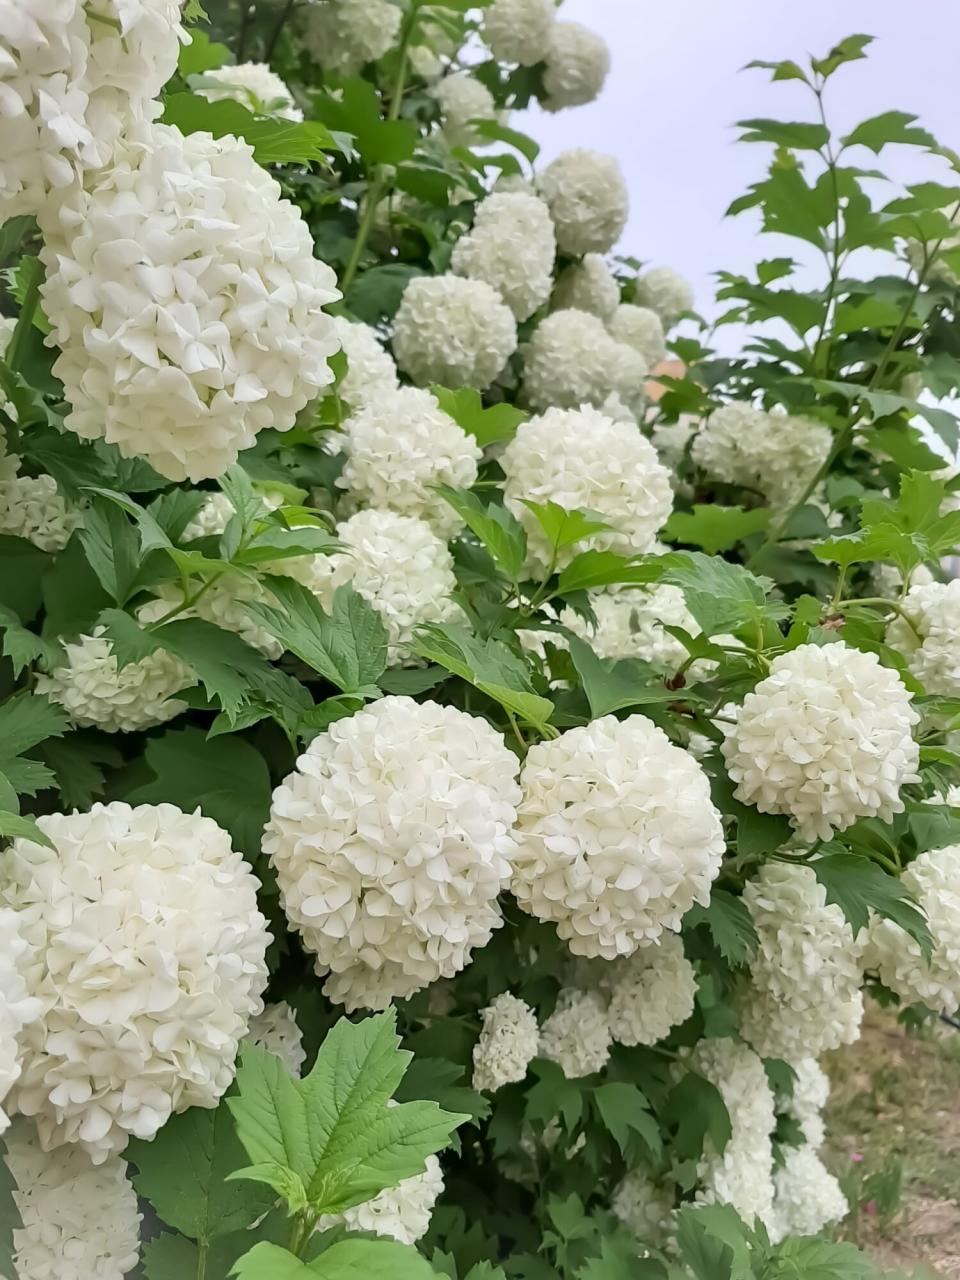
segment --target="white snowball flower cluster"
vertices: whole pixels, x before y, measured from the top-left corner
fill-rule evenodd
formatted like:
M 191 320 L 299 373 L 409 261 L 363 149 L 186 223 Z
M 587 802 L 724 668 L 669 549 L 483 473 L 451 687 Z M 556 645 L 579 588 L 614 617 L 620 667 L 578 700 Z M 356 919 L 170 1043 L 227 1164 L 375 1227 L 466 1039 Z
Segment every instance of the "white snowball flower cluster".
M 741 402 L 733 402 L 713 412 L 692 441 L 691 457 L 709 476 L 728 484 L 745 486 L 759 491 L 772 504 L 790 505 L 799 498 L 830 452 L 832 435 L 827 427 L 806 418 L 768 413 Z
M 2 1106 L 7 1094 L 20 1075 L 20 1052 L 18 1040 L 24 1026 L 40 1015 L 42 1006 L 38 1000 L 28 994 L 23 975 L 29 952 L 27 942 L 21 937 L 19 917 L 16 912 L 0 908 L 0 1134 L 8 1128 L 9 1120 Z
M 682 917 L 695 903 L 706 904 L 725 849 L 720 817 L 711 801 L 708 779 L 697 762 L 643 715 L 633 715 L 621 721 L 610 715 L 531 747 L 521 773 L 523 800 L 518 812 L 516 855 L 512 887 L 520 907 L 541 919 L 556 922 L 558 932 L 574 954 L 612 959 L 632 954 L 639 946 L 659 940 L 664 930 L 679 930 Z
M 494 1091 L 507 1084 L 524 1080 L 530 1062 L 538 1055 L 539 1031 L 535 1011 L 522 1000 L 506 991 L 498 996 L 481 1012 L 482 1028 L 473 1052 L 473 1088 L 478 1091 Z
M 317 1231 L 324 1231 L 338 1225 L 355 1232 L 369 1232 L 381 1237 L 391 1238 L 409 1246 L 415 1245 L 427 1232 L 435 1204 L 445 1187 L 440 1162 L 436 1155 L 429 1155 L 424 1172 L 405 1179 L 396 1185 L 381 1192 L 374 1198 L 335 1215 L 322 1215 L 318 1222 Z
M 75 530 L 82 524 L 82 512 L 64 498 L 52 476 L 44 474 L 36 477 L 20 476 L 0 480 L 0 534 L 23 538 L 44 551 L 55 552 L 64 548 Z
M 693 308 L 694 294 L 689 282 L 668 267 L 656 267 L 638 276 L 635 285 L 634 296 L 637 303 L 653 310 L 659 315 L 665 329 L 669 330 L 682 314 Z
M 330 321 L 320 308 L 339 296 L 333 271 L 313 257 L 310 232 L 275 180 L 254 161 L 251 147 L 236 138 L 197 133 L 185 137 L 173 126 L 146 125 L 128 134 L 112 165 L 62 201 L 59 224 L 45 223 L 43 304 L 61 352 L 54 366 L 72 408 L 64 424 L 84 439 L 104 438 L 127 457 L 144 456 L 167 479 L 196 481 L 221 474 L 265 427 L 287 431 L 298 413 L 333 377 L 327 362 L 338 346 Z
M 18 1280 L 120 1280 L 138 1266 L 140 1219 L 137 1194 L 127 1176 L 127 1164 L 115 1155 L 96 1165 L 81 1148 L 59 1148 L 52 1152 L 44 1151 L 30 1125 L 20 1120 L 8 1135 L 5 1161 L 15 1183 L 13 1196 L 23 1224 L 13 1229 L 14 1263 Z
M 563 625 L 589 643 L 599 657 L 606 659 L 640 658 L 666 670 L 675 671 L 689 655 L 681 642 L 664 629 L 665 625 L 681 627 L 693 636 L 701 630 L 687 607 L 682 589 L 669 584 L 657 584 L 653 586 L 596 591 L 590 594 L 589 602 L 596 618 L 595 625 L 570 608 L 562 610 L 560 619 Z M 698 662 L 689 669 L 694 673 L 705 664 Z
M 297 1023 L 294 1012 L 285 1001 L 266 1005 L 262 1013 L 250 1019 L 245 1043 L 262 1049 L 280 1058 L 292 1075 L 299 1076 L 306 1058 L 302 1033 Z
M 474 121 L 494 121 L 498 119 L 498 113 L 494 99 L 489 89 L 465 69 L 445 76 L 437 83 L 433 91 L 442 119 L 442 137 L 451 146 L 472 146 L 484 144 L 474 126 Z
M 711 1039 L 699 1042 L 691 1055 L 689 1065 L 719 1090 L 730 1118 L 731 1135 L 721 1156 L 712 1150 L 709 1137 L 699 1171 L 702 1188 L 697 1197 L 701 1203 L 730 1203 L 748 1224 L 757 1216 L 766 1224 L 771 1220 L 774 1192 L 772 1176 L 773 1155 L 772 1136 L 775 1126 L 775 1102 L 761 1058 L 749 1048 L 730 1039 Z
M 545 59 L 550 44 L 551 30 L 555 23 L 555 12 L 553 0 L 494 0 L 483 10 L 481 35 L 496 60 L 531 67 Z
M 906 616 L 897 615 L 887 627 L 886 642 L 905 656 L 909 670 L 920 680 L 927 693 L 954 696 L 960 693 L 960 578 L 946 583 L 934 582 L 912 586 L 901 603 Z
M 108 732 L 130 732 L 165 723 L 187 709 L 187 704 L 173 695 L 196 683 L 196 675 L 182 660 L 160 648 L 142 659 L 119 667 L 112 643 L 102 626 L 96 626 L 92 632 L 64 645 L 64 661 L 47 675 L 37 676 L 36 691 L 64 708 L 74 725 L 98 727 Z
M 237 1049 L 251 1015 L 261 1010 L 260 993 L 268 980 L 264 956 L 270 936 L 257 906 L 257 881 L 225 831 L 199 813 L 186 814 L 171 804 L 131 806 L 114 802 L 94 805 L 89 812 L 37 818 L 53 849 L 19 837 L 6 853 L 0 873 L 0 902 L 21 911 L 21 932 L 32 949 L 25 971 L 26 988 L 43 1004 L 42 1018 L 24 1029 L 22 1074 L 9 1097 L 17 1111 L 34 1117 L 44 1147 L 77 1141 L 97 1164 L 123 1149 L 131 1135 L 149 1140 L 172 1114 L 193 1105 L 214 1106 L 232 1080 Z
M 298 108 L 287 85 L 266 63 L 243 63 L 208 69 L 204 72 L 204 87 L 197 91 L 209 101 L 236 100 L 256 113 L 296 122 L 303 121 L 303 112 Z M 209 85 L 212 80 L 216 86 Z
M 587 508 L 608 522 L 615 532 L 597 534 L 560 550 L 554 566 L 561 570 L 585 547 L 609 548 L 625 555 L 649 550 L 673 506 L 668 473 L 657 458 L 654 449 L 634 425 L 615 422 L 593 408 L 577 410 L 552 409 L 521 424 L 500 458 L 505 477 L 505 504 L 525 527 L 528 539 L 528 568 L 542 574 L 554 560 L 553 548 L 523 498 L 542 503 L 552 501 L 566 509 Z
M 368 405 L 351 415 L 344 423 L 342 446 L 347 459 L 336 484 L 345 490 L 344 508 L 349 511 L 372 506 L 425 520 L 445 539 L 454 535 L 464 524 L 456 511 L 435 490 L 440 484 L 469 490 L 476 481 L 482 452 L 473 436 L 467 435 L 455 420 L 441 410 L 435 397 L 426 390 L 406 386 L 380 392 Z
M 275 792 L 263 844 L 275 867 L 286 916 L 316 958 L 317 973 L 330 972 L 323 991 L 350 1011 L 359 1007 L 382 1008 L 464 968 L 473 949 L 484 946 L 501 921 L 497 898 L 509 877 L 515 845 L 512 833 L 520 792 L 516 782 L 517 760 L 487 722 L 451 707 L 388 696 L 318 735 L 299 759 L 295 770 Z
M 414 31 L 414 42 L 409 51 L 410 65 L 414 72 L 429 83 L 435 82 L 443 73 L 445 66 L 445 60 L 450 58 L 457 52 L 457 43 L 451 34 L 427 17 L 423 17 L 416 25 Z
M 634 349 L 642 356 L 647 370 L 651 370 L 666 357 L 666 348 L 662 324 L 657 313 L 650 309 L 629 304 L 621 304 L 616 309 L 609 322 L 610 333 L 617 341 Z
M 825 1127 L 822 1114 L 830 1095 L 830 1080 L 815 1058 L 804 1057 L 791 1062 L 795 1075 L 792 1093 L 782 1109 L 798 1123 L 805 1140 L 812 1148 L 817 1149 L 823 1144 L 825 1137 Z
M 67 188 L 81 170 L 98 168 L 108 162 L 112 148 L 123 128 L 133 121 L 152 119 L 158 110 L 153 101 L 176 68 L 180 43 L 187 38 L 180 21 L 180 0 L 11 0 L 5 0 L 0 27 L 0 150 L 0 222 L 17 214 L 39 214 L 50 192 Z
M 612 336 L 598 317 L 572 308 L 553 312 L 540 322 L 524 349 L 523 392 L 526 401 L 533 409 L 542 411 L 552 407 L 576 408 L 587 403 L 605 409 L 610 398 L 635 422 L 634 411 L 642 407 L 645 400 L 648 366 L 643 356 L 633 347 L 618 341 Z
M 612 1039 L 603 999 L 595 992 L 565 987 L 559 994 L 555 1010 L 540 1029 L 539 1056 L 558 1063 L 567 1079 L 579 1078 L 602 1070 L 609 1058 Z
M 606 322 L 612 318 L 620 303 L 620 287 L 600 253 L 587 253 L 581 261 L 565 268 L 557 278 L 552 299 L 553 310 L 571 309 L 588 312 Z
M 680 936 L 664 932 L 658 945 L 641 947 L 630 956 L 616 960 L 603 982 L 609 996 L 608 1019 L 613 1039 L 619 1043 L 630 1046 L 655 1044 L 666 1036 L 672 1028 L 681 1024 L 693 1013 L 697 986 L 696 974 L 685 954 Z
M 554 222 L 558 246 L 563 252 L 577 257 L 590 252 L 606 253 L 614 246 L 626 225 L 629 204 L 626 184 L 616 158 L 582 148 L 562 152 L 538 176 L 538 190 L 548 205 Z
M 407 651 L 417 629 L 424 623 L 448 621 L 460 617 L 460 607 L 451 597 L 457 586 L 452 557 L 446 545 L 423 519 L 370 508 L 357 513 L 338 527 L 337 534 L 345 549 L 344 553 L 319 559 L 341 569 L 355 590 L 372 604 L 380 616 L 388 635 L 388 662 L 390 666 L 411 662 Z
M 875 654 L 858 651 L 840 642 L 822 647 L 807 643 L 774 659 L 768 675 L 746 697 L 733 725 L 724 725 L 723 755 L 738 799 L 764 812 L 787 814 L 803 840 L 828 839 L 863 817 L 880 817 L 885 823 L 904 808 L 900 795 L 901 786 L 918 781 L 919 748 L 910 733 L 921 717 L 910 704 L 911 696 L 895 671 L 882 666 Z
M 785 1148 L 783 1165 L 774 1174 L 774 1204 L 770 1224 L 771 1239 L 775 1244 L 788 1235 L 812 1236 L 843 1220 L 850 1208 L 838 1181 L 827 1169 L 820 1158 L 809 1145 Z
M 283 652 L 283 645 L 261 626 L 254 622 L 244 607 L 245 602 L 275 603 L 275 599 L 260 582 L 223 575 L 212 582 L 194 604 L 178 613 L 178 617 L 198 617 L 235 634 L 272 661 L 278 659 Z M 155 621 L 175 606 L 179 607 L 183 598 L 179 589 L 173 584 L 165 584 L 155 588 L 157 598 L 164 606 L 163 610 L 151 600 L 139 614 L 144 621 Z M 285 572 L 290 573 L 289 567 L 297 561 L 281 561 Z
M 856 1041 L 863 1013 L 861 949 L 839 905 L 826 903 L 826 891 L 810 867 L 768 861 L 745 886 L 743 896 L 759 938 L 759 948 L 750 963 L 750 985 L 742 1001 L 741 1020 L 743 1037 L 764 1057 L 794 1059 Z
M 484 391 L 496 378 L 517 346 L 516 323 L 513 314 L 495 289 L 483 281 L 448 275 L 416 277 L 407 285 L 393 323 L 393 352 L 399 366 L 417 384 L 439 383 L 452 389 L 470 386 Z
M 478 204 L 472 230 L 457 240 L 449 266 L 455 274 L 484 281 L 498 291 L 518 321 L 526 320 L 549 299 L 553 283 L 553 270 L 556 248 L 552 219 L 545 203 L 535 195 L 520 193 L 493 193 Z
M 336 390 L 339 397 L 354 409 L 362 409 L 376 402 L 380 396 L 396 389 L 398 385 L 397 370 L 392 358 L 384 349 L 374 329 L 370 326 L 338 316 L 332 318 L 333 331 L 347 359 L 347 372 Z
M 661 1244 L 671 1231 L 674 1212 L 674 1198 L 668 1189 L 654 1182 L 644 1170 L 635 1170 L 626 1174 L 616 1188 L 610 1206 L 615 1217 L 644 1243 Z
M 303 38 L 307 51 L 323 68 L 349 75 L 358 72 L 365 63 L 379 59 L 396 44 L 402 19 L 402 10 L 388 0 L 314 0 L 304 11 Z
M 917 856 L 902 874 L 901 883 L 916 898 L 927 917 L 934 944 L 929 962 L 924 958 L 919 944 L 897 924 L 885 918 L 871 917 L 865 961 L 866 966 L 877 971 L 882 982 L 901 997 L 905 1004 L 924 1003 L 936 1011 L 952 1015 L 960 1008 L 960 845 L 951 845 L 940 849 L 926 851 Z
M 181 535 L 181 542 L 188 542 L 203 537 L 217 536 L 223 533 L 236 513 L 235 508 L 225 493 L 219 491 L 210 493 L 197 513 L 186 525 Z M 269 511 L 275 510 L 284 504 L 285 498 L 279 491 L 258 494 L 264 506 Z
M 544 62 L 543 85 L 547 96 L 541 101 L 545 109 L 553 112 L 566 108 L 588 104 L 596 99 L 601 92 L 610 68 L 610 51 L 602 37 L 581 24 L 574 22 L 555 22 L 552 27 Z

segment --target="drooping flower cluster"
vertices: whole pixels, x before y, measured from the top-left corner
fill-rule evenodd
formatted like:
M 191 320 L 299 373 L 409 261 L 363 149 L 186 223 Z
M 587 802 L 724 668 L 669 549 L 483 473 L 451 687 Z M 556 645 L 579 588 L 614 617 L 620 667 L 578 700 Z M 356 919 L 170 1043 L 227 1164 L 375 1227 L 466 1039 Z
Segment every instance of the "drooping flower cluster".
M 269 115 L 296 122 L 303 121 L 303 113 L 297 106 L 286 84 L 268 65 L 261 63 L 243 63 L 238 65 L 228 64 L 217 68 L 207 69 L 204 73 L 204 86 L 198 92 L 209 101 L 236 100 L 258 115 Z
M 559 993 L 555 1010 L 546 1020 L 540 1030 L 539 1055 L 558 1064 L 569 1080 L 601 1071 L 609 1058 L 612 1039 L 604 1001 L 597 992 L 566 988 Z
M 697 902 L 706 904 L 725 849 L 720 818 L 711 801 L 708 779 L 692 756 L 671 744 L 665 734 L 644 716 L 633 715 L 620 722 L 610 715 L 531 747 L 521 773 L 523 800 L 518 812 L 516 857 L 511 887 L 521 907 L 541 919 L 556 921 L 558 933 L 574 954 L 609 959 L 631 955 L 639 946 L 659 940 L 664 930 L 678 930 L 682 916 Z
M 14 911 L 0 908 L 0 1134 L 5 1131 L 10 1122 L 2 1106 L 8 1092 L 20 1076 L 20 1061 L 19 1038 L 24 1026 L 40 1015 L 41 1009 L 40 1001 L 28 994 L 23 973 L 28 957 L 28 945 L 21 935 L 19 918 Z
M 619 165 L 613 157 L 588 150 L 576 149 L 562 153 L 537 175 L 538 191 L 549 207 L 554 223 L 558 247 L 565 253 L 577 257 L 589 253 L 605 253 L 613 247 L 625 227 L 628 213 L 628 193 Z
M 605 41 L 595 32 L 576 22 L 556 22 L 552 26 L 544 59 L 543 85 L 547 95 L 541 104 L 550 112 L 593 102 L 599 96 L 610 68 L 610 53 Z
M 303 38 L 308 52 L 323 68 L 349 75 L 358 72 L 365 63 L 381 58 L 395 43 L 402 20 L 402 11 L 388 0 L 317 0 L 304 8 Z
M 644 1243 L 661 1244 L 669 1233 L 672 1225 L 674 1206 L 674 1198 L 669 1190 L 653 1181 L 645 1170 L 636 1170 L 628 1173 L 616 1187 L 610 1206 L 616 1218 Z
M 556 250 L 552 219 L 544 202 L 535 195 L 517 193 L 492 193 L 477 205 L 472 230 L 458 240 L 454 248 L 450 265 L 455 274 L 483 281 L 495 289 L 510 308 L 518 321 L 526 320 L 549 299 L 553 283 L 553 268 Z
M 475 121 L 496 121 L 498 114 L 493 96 L 487 86 L 467 71 L 461 70 L 444 76 L 435 86 L 434 94 L 442 119 L 441 136 L 448 145 L 470 147 L 484 144 L 475 127 Z
M 724 725 L 723 755 L 738 798 L 763 812 L 786 814 L 803 839 L 829 839 L 863 817 L 879 817 L 886 822 L 903 809 L 900 787 L 918 781 L 919 748 L 910 733 L 920 717 L 910 704 L 911 697 L 896 672 L 881 665 L 876 655 L 851 648 L 841 642 L 824 646 L 805 644 L 774 659 L 769 674 L 745 699 L 733 725 Z
M 629 1046 L 655 1044 L 693 1013 L 698 983 L 694 969 L 686 957 L 681 939 L 676 934 L 664 933 L 657 945 L 641 947 L 630 956 L 616 960 L 603 981 L 609 996 L 608 1019 L 613 1040 Z
M 807 418 L 767 413 L 742 402 L 734 402 L 714 411 L 693 440 L 690 456 L 708 475 L 725 483 L 755 489 L 774 505 L 790 505 L 802 495 L 830 452 L 832 436 L 828 428 Z
M 250 1019 L 244 1043 L 264 1050 L 280 1058 L 292 1075 L 298 1076 L 306 1059 L 306 1052 L 303 1046 L 303 1036 L 293 1011 L 285 1001 L 272 1004 L 267 1004 L 261 1013 Z
M 260 994 L 268 978 L 263 956 L 270 936 L 256 903 L 257 882 L 225 832 L 212 821 L 169 804 L 136 806 L 116 802 L 94 805 L 89 812 L 39 817 L 38 822 L 52 849 L 19 837 L 8 851 L 0 871 L 0 902 L 19 911 L 23 936 L 31 948 L 23 971 L 28 992 L 42 1003 L 42 1016 L 24 1029 L 22 1074 L 9 1098 L 17 1111 L 35 1117 L 42 1145 L 79 1142 L 97 1164 L 123 1149 L 131 1135 L 150 1139 L 171 1115 L 192 1105 L 213 1106 L 233 1079 L 235 1054 L 250 1017 L 261 1010 Z
M 482 33 L 484 41 L 497 60 L 526 66 L 531 66 L 543 61 L 547 55 L 555 14 L 552 0 L 494 0 L 483 10 Z
M 825 1128 L 822 1114 L 830 1095 L 830 1080 L 815 1058 L 804 1057 L 791 1062 L 795 1075 L 792 1092 L 783 1109 L 797 1122 L 805 1140 L 812 1148 L 819 1149 L 825 1139 Z
M 847 1214 L 849 1206 L 838 1181 L 828 1170 L 815 1150 L 809 1145 L 786 1148 L 783 1163 L 774 1173 L 774 1205 L 769 1222 L 771 1238 L 775 1243 L 789 1235 L 812 1236 L 841 1221 Z
M 484 281 L 449 274 L 434 277 L 420 276 L 412 279 L 405 290 L 393 323 L 393 352 L 399 366 L 418 385 L 437 383 L 453 388 L 471 386 L 483 390 L 495 380 L 517 345 L 516 323 L 512 312 L 494 288 Z
M 935 581 L 912 585 L 902 602 L 903 613 L 894 617 L 887 629 L 886 642 L 905 656 L 910 671 L 921 681 L 927 693 L 955 696 L 960 692 L 960 578 L 944 583 Z
M 498 996 L 481 1012 L 482 1026 L 479 1038 L 473 1050 L 473 1088 L 478 1091 L 494 1091 L 507 1084 L 523 1080 L 530 1062 L 538 1055 L 539 1031 L 535 1012 L 522 1000 L 507 991 Z
M 287 918 L 315 957 L 327 996 L 351 1009 L 381 1008 L 463 968 L 475 948 L 485 945 L 502 920 L 496 898 L 507 881 L 516 844 L 512 834 L 520 792 L 516 782 L 517 761 L 488 723 L 451 707 L 389 696 L 318 735 L 299 759 L 297 768 L 275 792 L 263 847 L 273 861 Z

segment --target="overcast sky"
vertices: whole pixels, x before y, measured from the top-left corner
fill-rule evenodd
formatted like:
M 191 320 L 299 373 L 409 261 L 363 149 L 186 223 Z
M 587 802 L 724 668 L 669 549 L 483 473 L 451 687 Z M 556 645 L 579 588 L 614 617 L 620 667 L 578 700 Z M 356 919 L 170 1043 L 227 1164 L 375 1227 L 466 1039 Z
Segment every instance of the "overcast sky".
M 960 109 L 957 68 L 960 45 L 960 0 L 917 0 L 910 6 L 890 0 L 806 0 L 791 4 L 768 0 L 740 0 L 722 5 L 713 0 L 678 0 L 657 6 L 637 0 L 564 0 L 560 18 L 582 22 L 604 35 L 612 51 L 612 69 L 601 98 L 592 105 L 551 115 L 535 109 L 515 121 L 542 144 L 541 165 L 565 148 L 583 146 L 616 154 L 630 188 L 631 216 L 623 241 L 624 252 L 678 269 L 694 283 L 699 310 L 711 314 L 714 269 L 747 270 L 757 259 L 783 252 L 783 242 L 758 245 L 753 214 L 725 220 L 725 207 L 763 174 L 769 148 L 734 144 L 734 121 L 753 116 L 812 119 L 804 87 L 792 82 L 770 83 L 767 71 L 740 71 L 752 58 L 801 60 L 808 51 L 820 56 L 845 35 L 860 32 L 876 36 L 867 59 L 842 68 L 833 81 L 826 106 L 841 133 L 862 119 L 892 108 L 914 112 L 942 143 L 960 150 Z M 944 175 L 909 167 L 904 148 L 891 148 L 887 162 L 904 179 Z

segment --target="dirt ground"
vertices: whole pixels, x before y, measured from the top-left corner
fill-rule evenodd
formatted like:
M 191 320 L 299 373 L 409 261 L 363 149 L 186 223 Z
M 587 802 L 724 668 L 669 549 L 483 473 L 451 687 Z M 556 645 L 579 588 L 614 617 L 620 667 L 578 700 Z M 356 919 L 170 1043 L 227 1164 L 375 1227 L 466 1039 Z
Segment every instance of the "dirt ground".
M 827 1162 L 841 1181 L 854 1208 L 841 1233 L 869 1250 L 881 1263 L 923 1276 L 940 1276 L 960 1280 L 960 1032 L 939 1023 L 921 1034 L 907 1034 L 891 1015 L 873 1008 L 867 1018 L 860 1042 L 826 1057 L 824 1064 L 834 1085 L 827 1117 Z

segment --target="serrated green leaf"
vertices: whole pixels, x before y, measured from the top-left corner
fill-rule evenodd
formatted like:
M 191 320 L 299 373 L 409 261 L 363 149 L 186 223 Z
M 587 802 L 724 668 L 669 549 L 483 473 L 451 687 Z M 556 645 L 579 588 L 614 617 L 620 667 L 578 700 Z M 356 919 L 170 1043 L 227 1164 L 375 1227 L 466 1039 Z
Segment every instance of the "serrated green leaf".
M 850 1242 L 837 1243 L 818 1236 L 792 1236 L 779 1243 L 768 1258 L 766 1274 L 773 1280 L 878 1280 L 879 1274 L 875 1263 Z
M 774 620 L 787 616 L 789 610 L 784 606 L 766 600 L 774 584 L 769 578 L 756 576 L 744 567 L 700 552 L 687 553 L 673 553 L 662 558 L 665 563 L 662 580 L 682 588 L 688 608 L 706 636 L 738 631 L 743 626 L 754 626 L 766 619 Z
M 146 1280 L 184 1280 L 197 1274 L 199 1258 L 199 1252 L 196 1244 L 182 1236 L 163 1234 L 147 1242 L 143 1248 L 144 1273 Z
M 558 594 L 565 596 L 607 585 L 642 585 L 658 581 L 667 567 L 661 563 L 663 557 L 626 558 L 611 551 L 590 549 L 578 554 L 560 574 L 557 586 Z
M 464 1067 L 446 1059 L 415 1056 L 394 1094 L 396 1101 L 413 1101 L 421 1099 L 435 1102 L 445 1110 L 467 1115 L 476 1122 L 490 1115 L 490 1101 L 462 1083 L 466 1073 Z
M 442 410 L 455 420 L 464 431 L 475 438 L 481 449 L 494 443 L 511 439 L 515 435 L 517 428 L 529 415 L 522 410 L 505 402 L 484 408 L 480 394 L 476 389 L 467 387 L 453 390 L 435 384 L 431 389 Z
M 221 67 L 231 60 L 231 54 L 227 46 L 211 41 L 205 32 L 195 29 L 190 34 L 190 41 L 181 48 L 178 61 L 178 71 L 183 78 Z
M 122 607 L 133 593 L 141 565 L 140 541 L 136 530 L 119 506 L 101 497 L 95 499 L 85 511 L 83 523 L 78 532 L 87 559 L 103 587 L 117 605 Z
M 730 1204 L 715 1204 L 703 1206 L 684 1205 L 678 1210 L 676 1241 L 679 1253 L 696 1280 L 752 1280 L 755 1275 L 750 1256 L 755 1246 L 752 1233 Z
M 693 926 L 705 926 L 724 959 L 733 966 L 739 966 L 747 962 L 759 946 L 759 940 L 749 911 L 741 899 L 725 890 L 713 888 L 708 906 L 695 905 L 684 917 L 684 923 Z
M 839 41 L 823 59 L 811 59 L 811 64 L 816 71 L 827 79 L 842 65 L 851 61 L 861 60 L 866 57 L 865 48 L 874 41 L 874 36 L 863 34 L 854 34 Z
M 85 810 L 104 794 L 105 778 L 102 766 L 119 767 L 123 762 L 123 756 L 116 748 L 83 732 L 75 732 L 60 738 L 49 738 L 38 747 L 39 753 L 53 772 L 62 800 L 67 809 L 75 808 Z
M 845 853 L 837 853 L 813 860 L 809 865 L 826 891 L 827 901 L 840 907 L 855 936 L 868 924 L 870 910 L 897 923 L 917 942 L 925 956 L 929 957 L 934 942 L 926 919 L 918 905 L 899 880 L 883 871 L 876 863 L 867 858 Z
M 438 492 L 461 517 L 469 528 L 483 544 L 496 565 L 510 581 L 516 582 L 523 568 L 527 545 L 526 533 L 510 511 L 498 504 L 484 505 L 476 495 L 466 490 L 460 490 L 442 485 L 437 487 Z
M 932 135 L 925 130 L 914 126 L 917 116 L 901 111 L 891 110 L 865 120 L 855 127 L 851 133 L 842 139 L 844 147 L 863 145 L 878 155 L 885 145 L 893 143 L 915 145 L 936 149 L 937 144 Z
M 763 118 L 756 118 L 738 121 L 737 126 L 745 131 L 740 138 L 740 142 L 766 142 L 793 149 L 818 150 L 828 142 L 830 137 L 829 131 L 823 124 L 810 122 L 792 122 Z
M 303 1262 L 278 1245 L 261 1242 L 235 1264 L 231 1274 L 238 1280 L 318 1280 L 393 1280 L 436 1280 L 436 1274 L 426 1260 L 412 1248 L 394 1241 L 346 1239 L 333 1244 L 310 1263 Z
M 596 719 L 625 708 L 676 699 L 676 692 L 667 689 L 662 676 L 654 667 L 640 659 L 607 660 L 599 658 L 589 644 L 578 637 L 572 635 L 568 641 L 571 658 L 579 676 L 589 703 L 592 718 Z
M 115 659 L 119 670 L 131 663 L 142 661 L 158 648 L 156 633 L 142 629 L 135 619 L 122 610 L 108 609 L 100 613 L 97 624 L 103 627 L 105 635 L 111 642 Z
M 0 605 L 0 628 L 3 632 L 3 653 L 10 659 L 16 678 L 34 661 L 49 670 L 53 668 L 62 654 L 61 646 L 36 634 L 22 625 L 18 615 L 11 609 Z
M 498 141 L 506 143 L 522 153 L 532 166 L 535 162 L 540 151 L 540 146 L 532 137 L 517 130 L 509 127 L 496 120 L 484 119 L 479 119 L 471 126 L 473 131 L 481 137 L 491 141 Z
M 747 510 L 741 507 L 726 507 L 714 505 L 696 505 L 691 513 L 673 512 L 664 529 L 664 535 L 667 539 L 700 547 L 710 555 L 729 549 L 743 539 L 766 528 L 772 515 L 769 507 L 763 507 Z
M 48 738 L 61 736 L 68 728 L 69 720 L 62 708 L 35 694 L 22 693 L 0 704 L 0 769 L 6 770 L 6 761 L 25 752 Z
M 662 1143 L 658 1126 L 650 1111 L 649 1103 L 637 1085 L 625 1082 L 610 1082 L 598 1086 L 594 1091 L 593 1097 L 602 1121 L 614 1138 L 624 1156 L 630 1146 L 631 1134 L 636 1134 L 644 1145 L 652 1159 L 656 1160 L 660 1155 Z
M 196 93 L 171 93 L 164 98 L 163 122 L 177 127 L 185 134 L 208 132 L 217 137 L 232 135 L 242 138 L 253 148 L 254 158 L 262 165 L 277 163 L 305 163 L 311 161 L 326 161 L 328 152 L 343 150 L 343 143 L 322 124 L 316 121 L 298 123 L 255 115 L 239 102 L 233 99 L 210 102 Z
M 594 534 L 610 531 L 612 526 L 590 512 L 579 509 L 568 510 L 554 502 L 539 503 L 523 499 L 523 504 L 533 514 L 554 550 L 560 550 Z
M 676 1126 L 674 1148 L 679 1159 L 700 1158 L 708 1138 L 713 1152 L 722 1154 L 732 1133 L 730 1118 L 719 1090 L 707 1079 L 693 1072 L 687 1072 L 670 1091 L 660 1117 L 667 1124 Z

